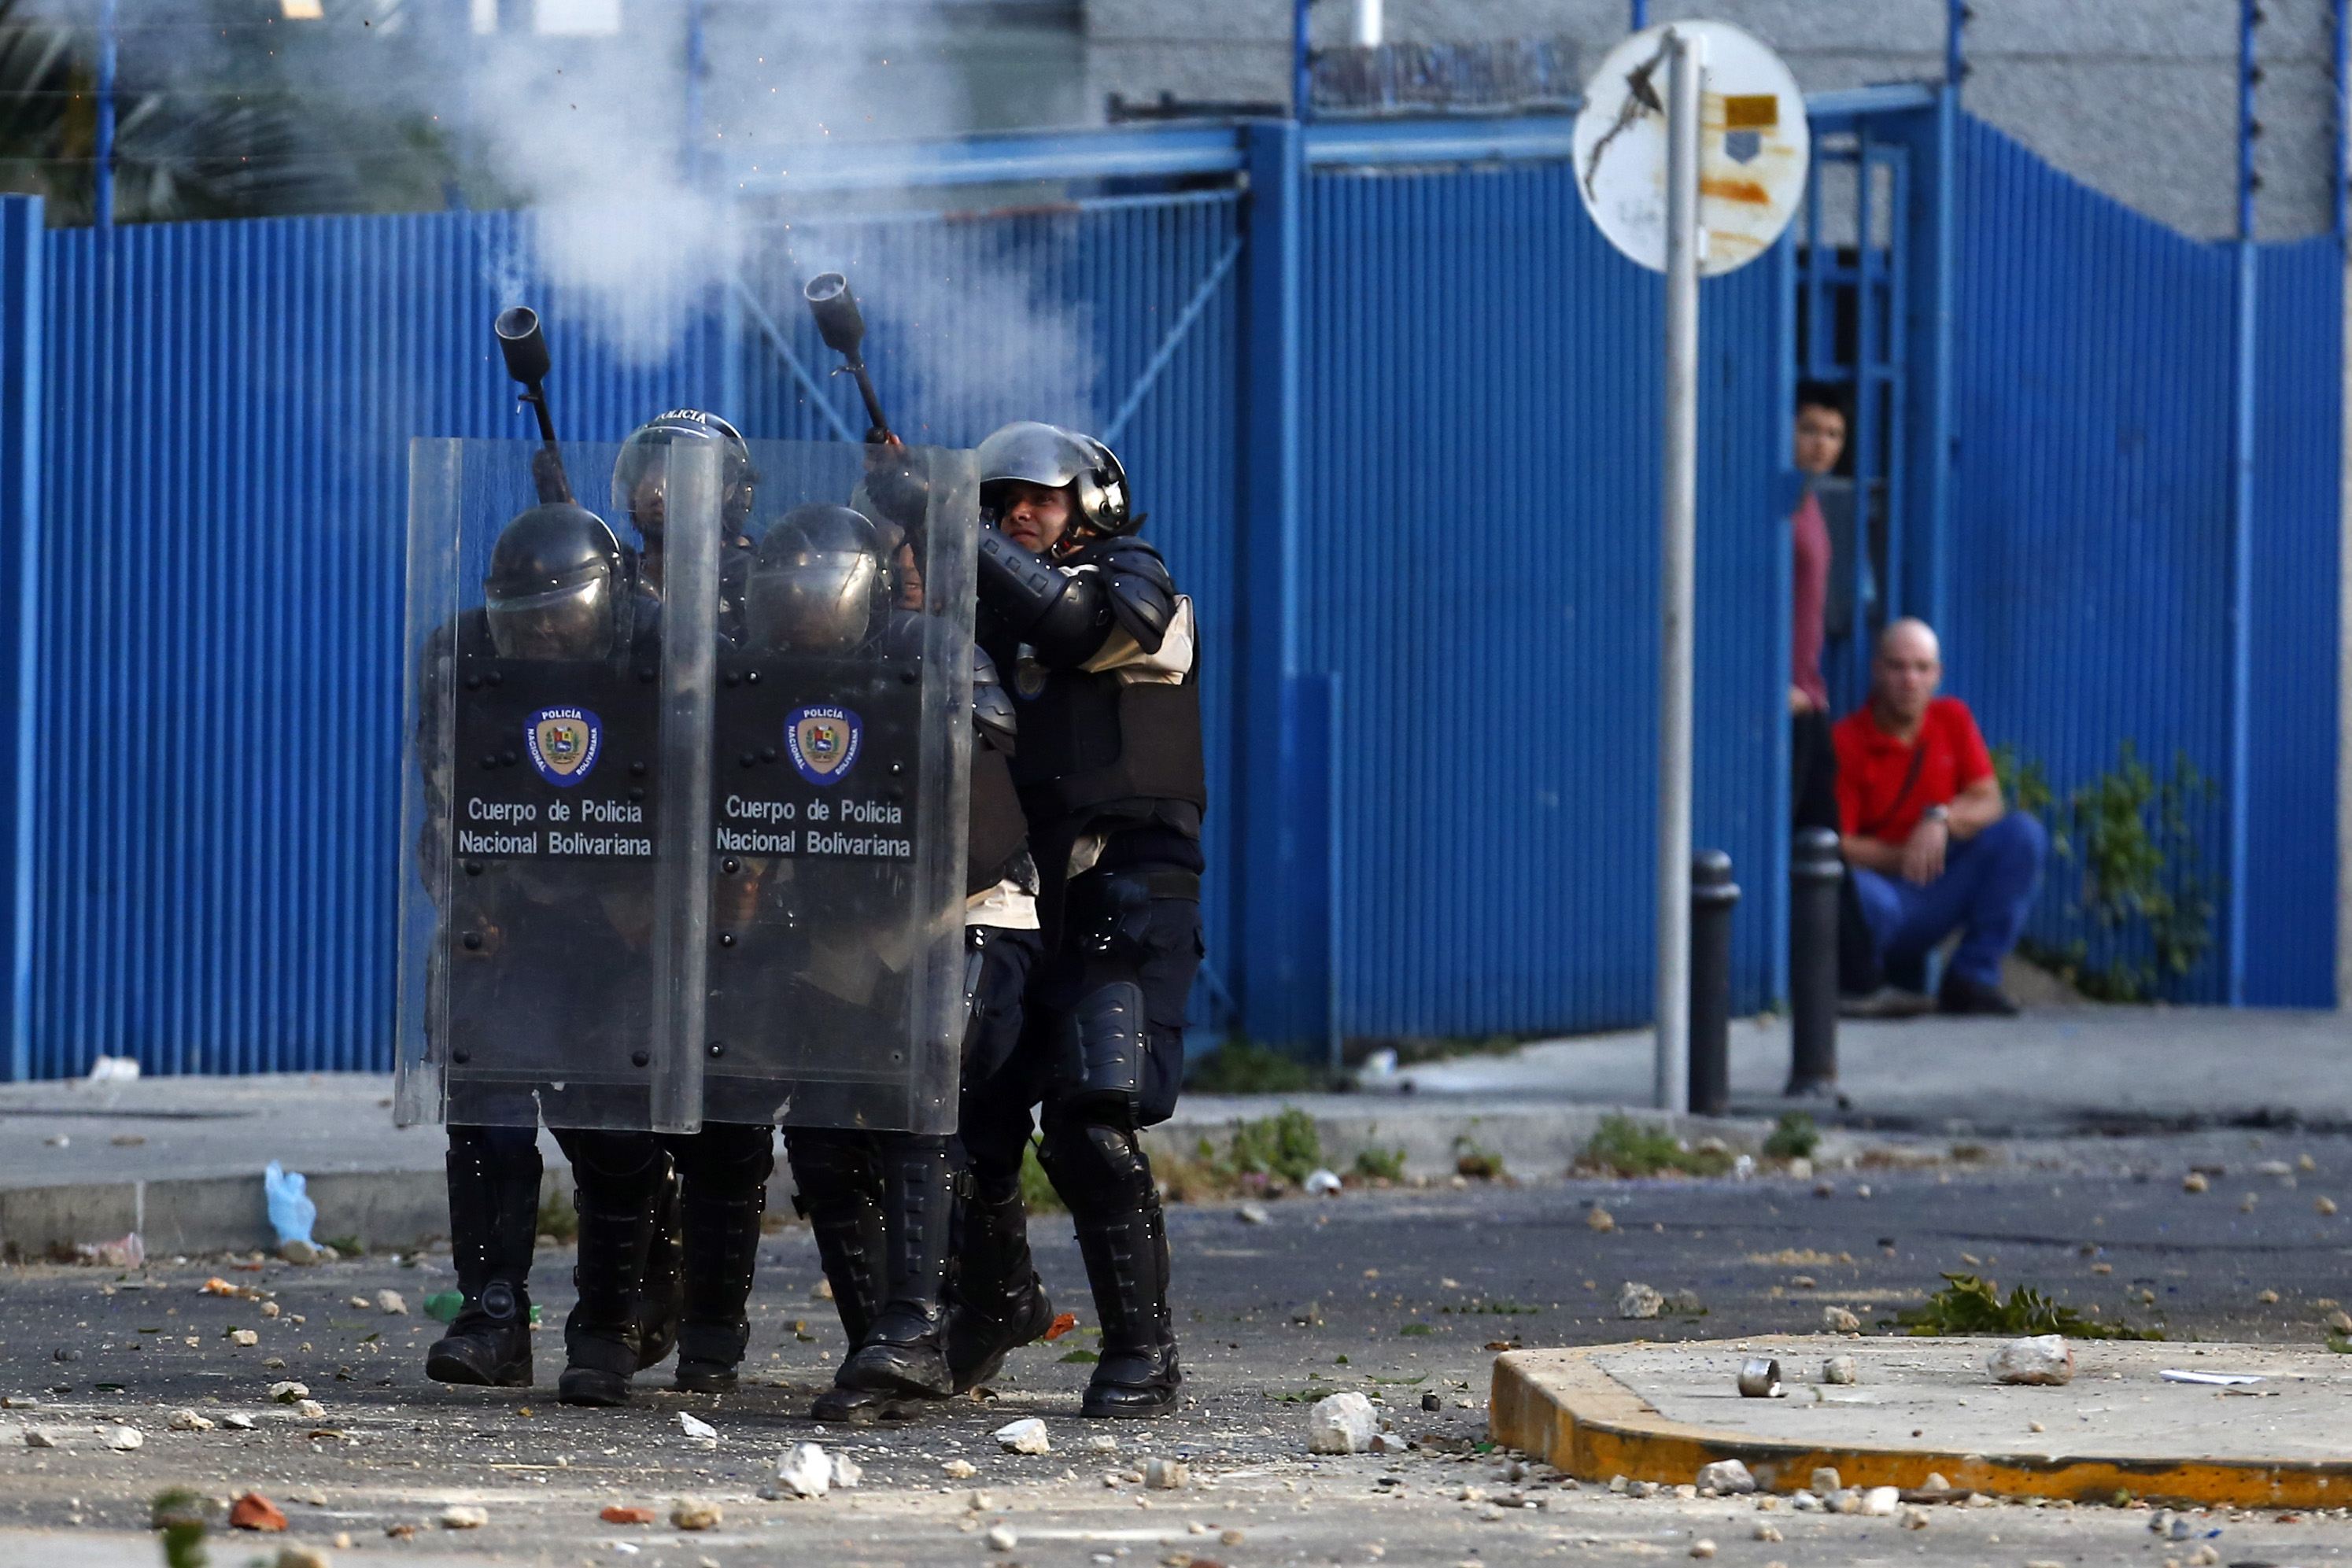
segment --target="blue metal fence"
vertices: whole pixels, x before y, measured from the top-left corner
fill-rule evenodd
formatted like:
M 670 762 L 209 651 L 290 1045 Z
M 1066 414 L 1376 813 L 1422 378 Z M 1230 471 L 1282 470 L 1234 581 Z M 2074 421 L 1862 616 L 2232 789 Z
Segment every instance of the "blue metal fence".
M 1202 186 L 982 215 L 896 214 L 761 234 L 751 267 L 658 366 L 628 365 L 601 350 L 575 300 L 548 298 L 559 358 L 552 391 L 568 433 L 613 439 L 651 411 L 688 402 L 741 409 L 754 435 L 825 436 L 856 418 L 796 305 L 807 272 L 846 266 L 874 307 L 884 393 L 912 434 L 965 443 L 1004 418 L 1047 414 L 1116 431 L 1161 544 L 1202 608 L 1211 744 L 1211 941 L 1253 1024 L 1286 1038 L 1589 1028 L 1641 1021 L 1648 1004 L 1657 287 L 1605 246 L 1578 210 L 1559 123 L 1536 120 L 1116 132 L 1052 153 L 967 142 L 936 150 L 940 179 L 1181 177 Z M 0 203 L 0 481 L 16 552 L 0 568 L 0 679 L 17 701 L 7 926 L 9 1076 L 67 1075 L 103 1051 L 163 1072 L 383 1066 L 389 1039 L 403 465 L 408 435 L 514 434 L 509 390 L 483 328 L 506 290 L 535 286 L 529 220 L 497 214 L 41 231 L 33 204 Z M 2231 261 L 2107 204 L 1925 93 L 1846 95 L 1906 151 L 1899 258 L 1912 280 L 1898 360 L 1911 378 L 1885 434 L 1908 466 L 1893 539 L 1906 605 L 1944 608 L 1952 686 L 2063 789 L 2112 763 L 2119 742 L 2227 771 Z M 2273 704 L 2252 719 L 2247 862 L 2249 999 L 2325 1001 L 2332 988 L 2338 252 L 2326 242 L 2263 251 L 2253 689 L 2325 694 L 2326 713 Z M 1786 529 L 1779 512 L 1793 339 L 1793 251 L 1706 287 L 1697 837 L 1733 852 L 1743 886 L 1735 961 L 1741 1006 L 1777 991 L 1784 926 Z M 2074 930 L 2054 891 L 2036 928 L 2054 939 Z

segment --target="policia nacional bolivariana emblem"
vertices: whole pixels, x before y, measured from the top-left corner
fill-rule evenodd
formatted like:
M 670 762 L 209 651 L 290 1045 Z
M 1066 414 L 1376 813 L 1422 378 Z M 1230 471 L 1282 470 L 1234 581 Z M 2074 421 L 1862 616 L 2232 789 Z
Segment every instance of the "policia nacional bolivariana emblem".
M 548 782 L 560 788 L 572 788 L 584 780 L 595 766 L 600 748 L 603 726 L 594 713 L 579 707 L 548 707 L 534 712 L 526 727 L 527 751 L 535 768 Z
M 793 764 L 804 779 L 816 786 L 837 784 L 848 775 L 857 756 L 862 737 L 862 723 L 855 712 L 836 706 L 811 706 L 795 709 L 786 720 L 786 744 Z

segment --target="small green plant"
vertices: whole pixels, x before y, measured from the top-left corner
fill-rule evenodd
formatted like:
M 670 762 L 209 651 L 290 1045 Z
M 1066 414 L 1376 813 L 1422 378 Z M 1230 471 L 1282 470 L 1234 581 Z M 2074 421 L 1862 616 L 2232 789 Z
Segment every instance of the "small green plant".
M 1480 1145 L 1467 1134 L 1457 1135 L 1454 1142 L 1456 1175 L 1474 1180 L 1490 1181 L 1502 1179 L 1507 1174 L 1503 1157 L 1496 1152 Z
M 579 1218 L 575 1202 L 570 1194 L 550 1188 L 542 1191 L 538 1213 L 537 1232 L 566 1246 L 577 1241 L 579 1231 Z
M 366 1249 L 362 1239 L 354 1234 L 340 1237 L 322 1239 L 321 1245 L 331 1249 L 341 1258 L 350 1259 L 363 1255 Z
M 1024 1207 L 1031 1213 L 1064 1211 L 1066 1207 L 1038 1159 L 1038 1140 L 1033 1139 L 1024 1149 L 1021 1175 L 1021 1194 Z
M 1628 1178 L 1670 1174 L 1717 1176 L 1729 1170 L 1735 1161 L 1727 1151 L 1689 1149 L 1663 1127 L 1645 1126 L 1622 1114 L 1605 1115 L 1585 1150 L 1580 1163 L 1599 1172 Z
M 1769 1158 L 1787 1160 L 1811 1157 L 1820 1144 L 1821 1134 L 1811 1114 L 1801 1111 L 1792 1111 L 1782 1114 L 1763 1145 L 1763 1153 Z
M 2169 985 L 2191 974 L 2210 951 L 2220 884 L 2200 870 L 2194 818 L 2218 800 L 2218 787 L 2179 753 L 2168 773 L 2159 779 L 2126 739 L 2120 747 L 2117 765 L 2069 792 L 2062 812 L 2036 764 L 2019 761 L 2010 747 L 1996 753 L 1996 770 L 2013 804 L 2050 821 L 2053 855 L 2078 870 L 2080 881 L 2066 903 L 2069 915 L 2088 923 L 2095 941 L 2081 937 L 2058 946 L 2028 941 L 2019 950 L 2095 999 L 2122 1002 L 2154 1000 Z
M 157 1494 L 151 1502 L 151 1528 L 161 1536 L 165 1568 L 206 1568 L 209 1560 L 205 1546 L 209 1526 L 209 1500 L 188 1489 L 173 1488 Z
M 2326 1340 L 2326 1347 L 2330 1352 L 2339 1354 L 2352 1354 L 2352 1337 L 2332 1331 L 2327 1333 Z
M 1100 1358 L 1097 1353 L 1081 1348 L 1067 1351 L 1058 1358 L 1060 1364 L 1097 1364 Z
M 1920 1306 L 1897 1312 L 1893 1322 L 1913 1336 L 2023 1335 L 2056 1334 L 2087 1340 L 2163 1340 L 2162 1330 L 2137 1330 L 2126 1325 L 2095 1322 L 2028 1286 L 2017 1286 L 2004 1301 L 1995 1281 L 1963 1273 L 1943 1273 L 1946 1285 Z
M 1432 1326 L 1425 1322 L 1414 1322 L 1402 1324 L 1398 1332 L 1400 1335 L 1416 1337 L 1431 1335 L 1433 1332 Z
M 1312 1117 L 1296 1107 L 1286 1107 L 1275 1115 L 1239 1123 L 1234 1128 L 1224 1163 L 1237 1175 L 1278 1176 L 1297 1186 L 1324 1164 L 1319 1134 Z
M 1353 1165 L 1353 1174 L 1369 1180 L 1402 1181 L 1405 1177 L 1405 1151 L 1402 1146 L 1391 1149 L 1367 1148 L 1358 1153 Z
M 1313 1092 L 1330 1088 L 1328 1073 L 1294 1057 L 1235 1037 L 1191 1068 L 1186 1087 L 1198 1093 L 1266 1094 Z

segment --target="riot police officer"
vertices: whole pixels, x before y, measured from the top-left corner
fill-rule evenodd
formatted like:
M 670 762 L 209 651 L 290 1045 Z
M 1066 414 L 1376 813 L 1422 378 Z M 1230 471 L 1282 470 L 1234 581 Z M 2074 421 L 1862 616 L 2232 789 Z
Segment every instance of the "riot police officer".
M 810 1220 L 852 1351 L 811 1414 L 817 1420 L 859 1422 L 904 1412 L 907 1402 L 946 1397 L 954 1387 L 942 1339 L 956 1156 L 953 1140 L 944 1135 L 795 1127 L 785 1134 L 800 1207 Z M 967 1091 L 1009 1061 L 1017 1040 L 1023 988 L 1037 952 L 1036 874 L 1009 761 L 1016 747 L 1014 717 L 992 661 L 979 652 L 973 670 L 973 724 L 966 856 L 966 1019 L 961 1078 Z M 911 549 L 897 529 L 887 536 L 852 507 L 806 507 L 788 515 L 762 542 L 751 580 L 751 619 L 755 637 L 769 646 L 838 651 L 882 639 L 916 642 L 941 624 L 926 617 Z
M 476 653 L 513 660 L 596 661 L 621 658 L 651 642 L 656 615 L 631 557 L 599 518 L 575 505 L 550 504 L 530 507 L 510 522 L 495 541 L 485 582 L 485 604 L 431 639 L 425 655 L 431 662 Z M 504 1111 L 508 1124 L 451 1124 L 446 1161 L 453 1252 L 463 1303 L 449 1330 L 427 1353 L 427 1375 L 441 1382 L 523 1387 L 531 1382 L 528 1279 L 538 1227 L 541 1167 L 534 1108 L 520 1093 Z M 675 1259 L 654 1263 L 636 1336 L 641 1354 L 656 1361 L 667 1354 L 677 1327 Z M 427 824 L 420 851 L 429 868 L 447 854 L 449 780 L 427 771 Z M 438 705 L 427 702 L 420 708 L 419 756 L 441 757 Z M 665 1171 L 650 1198 L 675 1210 L 676 1183 Z M 437 887 L 438 873 L 428 871 L 426 883 Z
M 1156 550 L 1140 539 L 1123 467 L 1101 441 L 1052 425 L 1023 422 L 998 430 L 981 445 L 980 640 L 1009 678 L 1019 716 L 1020 748 L 1011 761 L 1042 875 L 1045 953 L 1029 986 L 1019 1059 L 968 1100 L 961 1136 L 973 1164 L 948 1349 L 958 1388 L 992 1377 L 1010 1349 L 1041 1336 L 1052 1321 L 1030 1260 L 1019 1197 L 1019 1168 L 1034 1104 L 1043 1102 L 1041 1161 L 1073 1215 L 1104 1338 L 1082 1410 L 1092 1416 L 1158 1415 L 1175 1408 L 1181 1377 L 1168 1300 L 1169 1256 L 1160 1203 L 1139 1131 L 1171 1115 L 1181 1081 L 1184 1007 L 1202 952 L 1198 905 L 1203 782 L 1193 612 Z
M 667 450 L 682 442 L 715 444 L 720 454 L 720 516 L 721 530 L 719 629 L 730 640 L 740 635 L 743 588 L 751 544 L 747 536 L 758 479 L 745 439 L 727 419 L 699 409 L 670 410 L 640 425 L 625 439 L 615 460 L 611 486 L 613 515 L 631 520 L 643 539 L 641 571 L 644 580 L 657 593 L 663 585 L 667 511 L 666 479 Z

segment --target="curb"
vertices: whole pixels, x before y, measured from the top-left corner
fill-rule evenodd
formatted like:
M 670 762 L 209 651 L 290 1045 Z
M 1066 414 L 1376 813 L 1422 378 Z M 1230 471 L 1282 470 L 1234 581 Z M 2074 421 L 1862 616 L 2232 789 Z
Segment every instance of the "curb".
M 1298 1109 L 1314 1120 L 1328 1165 L 1345 1173 L 1362 1152 L 1401 1153 L 1408 1175 L 1450 1177 L 1459 1153 L 1468 1145 L 1495 1156 L 1513 1174 L 1557 1176 L 1582 1151 L 1604 1116 L 1621 1114 L 1689 1139 L 1717 1136 L 1737 1153 L 1755 1153 L 1769 1128 L 1769 1123 L 1675 1115 L 1643 1109 L 1549 1105 L 1528 1107 L 1491 1099 L 1460 1104 L 1354 1095 L 1201 1096 L 1181 1107 L 1176 1117 L 1145 1131 L 1146 1150 L 1162 1163 L 1193 1155 L 1203 1138 L 1221 1147 L 1237 1124 Z M 257 1172 L 0 1186 L 0 1257 L 36 1260 L 79 1244 L 116 1239 L 136 1229 L 153 1256 L 275 1249 L 262 1179 Z M 448 1235 L 446 1177 L 436 1156 L 432 1167 L 308 1172 L 308 1192 L 319 1207 L 316 1236 L 360 1236 L 373 1248 L 411 1248 Z M 771 1211 L 786 1211 L 792 1188 L 782 1153 L 769 1195 Z M 542 1141 L 549 1182 L 556 1192 L 571 1191 L 569 1166 Z
M 1931 1472 L 1944 1475 L 1957 1492 L 2105 1502 L 2120 1491 L 2152 1500 L 2214 1506 L 2302 1509 L 2342 1506 L 2352 1498 L 2352 1461 L 2315 1461 L 2254 1457 L 2227 1459 L 2199 1456 L 2157 1458 L 2086 1454 L 2057 1457 L 1954 1451 L 1931 1445 L 1822 1446 L 1676 1423 L 1592 1363 L 1594 1354 L 1623 1346 L 1596 1346 L 1584 1349 L 1517 1351 L 1497 1356 L 1490 1391 L 1490 1431 L 1496 1443 L 1540 1458 L 1580 1480 L 1605 1482 L 1616 1476 L 1666 1484 L 1690 1484 L 1703 1465 L 1725 1458 L 1746 1463 L 1762 1491 L 1790 1493 L 1805 1486 L 1816 1467 L 1834 1467 L 1848 1487 L 1921 1488 Z M 1819 1340 L 1759 1338 L 1736 1342 L 1754 1353 L 1819 1345 Z M 1734 1341 L 1676 1346 L 1682 1350 L 1734 1349 Z

